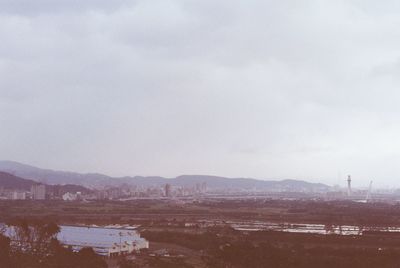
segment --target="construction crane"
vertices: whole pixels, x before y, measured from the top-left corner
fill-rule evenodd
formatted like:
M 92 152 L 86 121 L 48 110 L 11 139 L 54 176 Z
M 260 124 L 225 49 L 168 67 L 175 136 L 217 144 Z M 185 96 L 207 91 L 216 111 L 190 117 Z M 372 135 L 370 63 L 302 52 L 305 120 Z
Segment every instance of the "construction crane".
M 371 179 L 369 186 L 366 198 L 366 199 L 367 204 L 370 200 L 371 196 L 372 185 L 373 181 Z

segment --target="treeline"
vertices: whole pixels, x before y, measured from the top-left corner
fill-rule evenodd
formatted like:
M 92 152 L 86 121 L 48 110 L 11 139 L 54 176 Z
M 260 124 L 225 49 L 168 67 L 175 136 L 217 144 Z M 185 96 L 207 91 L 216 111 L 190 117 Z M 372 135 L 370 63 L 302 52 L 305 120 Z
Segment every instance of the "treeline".
M 106 262 L 94 252 L 92 248 L 83 248 L 78 253 L 62 246 L 56 238 L 57 234 L 60 230 L 56 224 L 38 220 L 31 221 L 23 220 L 16 220 L 6 224 L 12 228 L 0 230 L 0 268 L 92 268 L 107 268 Z M 7 236 L 5 233 L 7 230 Z

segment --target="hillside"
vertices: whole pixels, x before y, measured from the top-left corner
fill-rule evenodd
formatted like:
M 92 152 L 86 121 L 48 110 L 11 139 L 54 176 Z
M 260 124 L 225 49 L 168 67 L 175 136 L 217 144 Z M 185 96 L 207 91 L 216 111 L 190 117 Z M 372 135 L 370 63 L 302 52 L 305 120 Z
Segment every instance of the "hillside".
M 32 185 L 37 184 L 35 181 L 21 178 L 5 172 L 0 172 L 0 187 L 11 190 L 28 190 L 30 189 Z
M 22 178 L 9 173 L 0 171 L 0 188 L 8 190 L 18 190 L 29 191 L 31 188 L 31 186 L 37 184 L 38 182 L 33 180 L 27 179 Z M 45 183 L 47 191 L 52 192 L 76 192 L 89 193 L 92 191 L 81 185 L 68 184 L 64 185 L 46 185 Z

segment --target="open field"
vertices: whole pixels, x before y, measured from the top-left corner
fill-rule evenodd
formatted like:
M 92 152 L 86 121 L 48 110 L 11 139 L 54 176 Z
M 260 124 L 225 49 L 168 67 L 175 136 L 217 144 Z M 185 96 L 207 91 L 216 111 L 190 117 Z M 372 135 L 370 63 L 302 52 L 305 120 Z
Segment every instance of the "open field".
M 221 221 L 238 220 L 304 223 L 310 223 L 348 225 L 395 226 L 400 226 L 400 205 L 396 204 L 376 203 L 360 203 L 348 201 L 340 201 L 284 200 L 241 200 L 237 201 L 211 200 L 205 200 L 201 202 L 179 202 L 171 200 L 137 200 L 123 202 L 115 201 L 73 202 L 51 201 L 0 201 L 0 220 L 4 221 L 16 217 L 41 218 L 45 217 L 63 224 L 70 223 L 103 224 L 161 224 L 167 222 L 177 226 L 181 223 L 206 220 L 210 221 L 217 220 Z

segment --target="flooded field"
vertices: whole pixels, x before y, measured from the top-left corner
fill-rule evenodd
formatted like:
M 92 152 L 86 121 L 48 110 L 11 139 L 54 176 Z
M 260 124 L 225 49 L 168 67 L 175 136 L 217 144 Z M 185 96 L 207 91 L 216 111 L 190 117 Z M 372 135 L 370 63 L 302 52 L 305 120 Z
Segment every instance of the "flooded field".
M 245 231 L 275 231 L 288 232 L 299 233 L 322 234 L 327 234 L 350 235 L 362 235 L 366 231 L 391 232 L 395 232 L 400 234 L 400 227 L 381 227 L 342 225 L 309 224 L 305 223 L 298 224 L 294 223 L 275 223 L 271 222 L 251 221 L 246 222 L 244 221 L 226 221 L 225 223 L 229 225 L 236 230 Z

